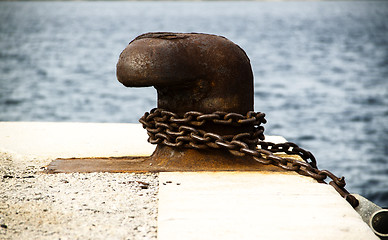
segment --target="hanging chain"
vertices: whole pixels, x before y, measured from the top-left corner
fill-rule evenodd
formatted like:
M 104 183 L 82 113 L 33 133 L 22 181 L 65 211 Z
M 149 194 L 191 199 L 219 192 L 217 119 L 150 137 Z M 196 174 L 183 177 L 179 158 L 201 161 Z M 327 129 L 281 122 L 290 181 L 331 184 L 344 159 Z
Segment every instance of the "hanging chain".
M 258 162 L 267 165 L 272 165 L 277 166 L 288 171 L 293 171 L 305 176 L 309 176 L 321 183 L 328 177 L 332 180 L 329 184 L 355 208 L 358 204 L 357 199 L 353 196 L 344 188 L 346 184 L 344 177 L 339 178 L 328 170 L 318 170 L 316 160 L 312 153 L 299 147 L 295 143 L 289 142 L 277 144 L 264 141 L 264 127 L 259 125 L 266 123 L 265 113 L 249 111 L 245 116 L 237 113 L 216 112 L 208 114 L 192 111 L 185 113 L 183 117 L 179 117 L 177 114 L 157 108 L 143 114 L 139 121 L 147 131 L 149 136 L 148 141 L 153 144 L 161 144 L 173 147 L 177 147 L 199 149 L 207 149 L 211 148 L 228 150 L 232 154 L 238 156 L 248 155 Z M 197 128 L 207 123 L 219 124 L 227 126 L 242 127 L 250 129 L 249 132 L 240 133 L 236 135 L 220 135 L 202 130 Z M 304 161 L 288 157 L 281 157 L 273 153 L 285 153 L 288 155 L 299 155 Z

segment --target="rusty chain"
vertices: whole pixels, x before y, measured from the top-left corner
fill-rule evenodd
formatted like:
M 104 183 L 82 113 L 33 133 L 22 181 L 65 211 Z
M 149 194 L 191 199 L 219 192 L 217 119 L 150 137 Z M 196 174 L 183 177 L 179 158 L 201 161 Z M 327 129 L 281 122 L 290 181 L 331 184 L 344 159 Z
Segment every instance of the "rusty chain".
M 187 112 L 181 117 L 174 113 L 157 108 L 153 108 L 149 114 L 147 111 L 139 121 L 147 131 L 149 137 L 148 141 L 153 144 L 161 144 L 173 147 L 177 147 L 199 149 L 207 149 L 212 148 L 228 150 L 232 154 L 238 156 L 248 155 L 258 162 L 267 165 L 274 165 L 286 170 L 296 172 L 302 175 L 309 176 L 321 183 L 326 183 L 324 180 L 328 177 L 332 180 L 329 184 L 355 208 L 358 204 L 357 199 L 348 192 L 345 188 L 346 183 L 344 177 L 339 178 L 328 170 L 318 170 L 316 160 L 312 153 L 301 148 L 294 143 L 290 142 L 277 144 L 264 141 L 264 127 L 259 125 L 266 123 L 265 113 L 249 111 L 245 116 L 237 113 L 216 112 L 209 114 L 205 114 L 194 111 Z M 236 135 L 220 135 L 199 129 L 197 127 L 203 126 L 207 123 L 211 123 L 237 127 L 244 127 L 251 130 L 248 132 L 240 133 Z M 304 161 L 298 160 L 294 158 L 277 156 L 273 153 L 285 153 L 288 155 L 299 155 Z

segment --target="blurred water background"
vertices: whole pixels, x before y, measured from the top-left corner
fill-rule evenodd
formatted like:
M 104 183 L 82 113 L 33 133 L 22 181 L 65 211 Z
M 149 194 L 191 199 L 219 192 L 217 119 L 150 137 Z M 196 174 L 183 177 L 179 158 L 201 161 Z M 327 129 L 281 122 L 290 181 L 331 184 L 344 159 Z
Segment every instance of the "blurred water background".
M 255 78 L 255 110 L 267 113 L 266 134 L 281 135 L 314 153 L 318 159 L 319 167 L 331 170 L 336 174 L 346 176 L 349 191 L 363 194 L 380 205 L 388 206 L 388 1 L 347 1 L 343 2 L 0 2 L 0 121 L 61 121 L 84 122 L 136 122 L 143 113 L 156 106 L 156 91 L 152 88 L 127 89 L 115 79 L 115 66 L 120 53 L 133 38 L 142 33 L 154 31 L 196 32 L 211 33 L 224 36 L 241 46 L 250 57 Z

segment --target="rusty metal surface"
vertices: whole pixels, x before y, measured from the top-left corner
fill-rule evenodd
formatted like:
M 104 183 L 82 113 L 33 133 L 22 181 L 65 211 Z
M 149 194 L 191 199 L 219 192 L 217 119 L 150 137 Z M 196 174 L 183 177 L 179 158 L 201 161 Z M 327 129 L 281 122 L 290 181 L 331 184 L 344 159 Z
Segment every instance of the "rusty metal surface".
M 146 167 L 150 157 L 105 157 L 101 158 L 95 157 L 97 158 L 62 158 L 56 159 L 49 164 L 44 172 L 49 174 L 58 173 L 65 173 L 80 172 L 84 173 L 97 172 L 109 172 L 113 173 L 118 172 L 142 172 L 141 169 L 145 169 L 144 173 L 148 171 Z
M 165 149 L 161 146 L 162 157 L 158 158 L 146 157 L 133 157 L 129 156 L 125 157 L 83 158 L 78 158 L 56 159 L 49 164 L 44 172 L 49 174 L 64 173 L 83 172 L 81 173 L 100 172 L 120 173 L 129 172 L 157 172 L 198 171 L 274 171 L 279 172 L 279 168 L 272 165 L 263 165 L 251 159 L 251 161 L 247 161 L 247 157 L 236 157 L 232 155 L 228 158 L 220 158 L 214 157 L 214 151 L 204 151 L 201 158 L 197 158 L 195 162 L 190 162 L 193 164 L 188 167 L 184 161 L 170 161 L 169 157 L 170 149 Z M 194 153 L 195 156 L 196 150 L 188 149 L 184 149 L 184 154 L 190 155 Z M 301 160 L 298 156 L 294 155 L 289 157 Z M 176 151 L 176 149 L 171 150 Z

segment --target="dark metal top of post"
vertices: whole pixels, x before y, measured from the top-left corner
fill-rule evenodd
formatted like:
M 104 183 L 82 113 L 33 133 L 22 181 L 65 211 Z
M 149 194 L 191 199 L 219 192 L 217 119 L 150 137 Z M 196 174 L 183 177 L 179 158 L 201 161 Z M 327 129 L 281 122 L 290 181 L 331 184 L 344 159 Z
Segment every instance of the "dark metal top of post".
M 119 81 L 127 87 L 139 87 L 154 86 L 158 93 L 158 107 L 180 114 L 190 111 L 196 111 L 207 113 L 218 111 L 233 112 L 243 114 L 253 110 L 253 76 L 249 59 L 244 51 L 238 46 L 224 37 L 206 34 L 188 33 L 148 33 L 139 36 L 128 45 L 121 54 L 117 66 L 117 76 Z

